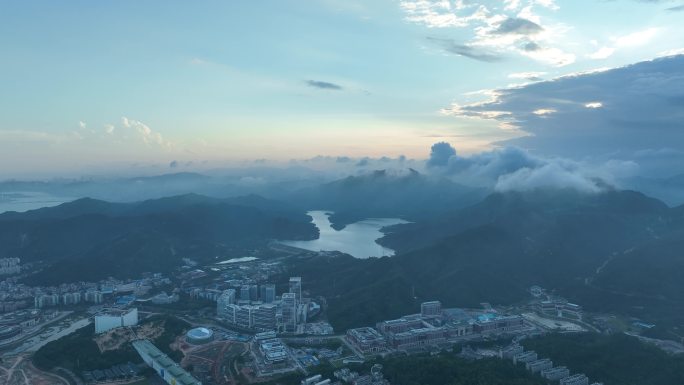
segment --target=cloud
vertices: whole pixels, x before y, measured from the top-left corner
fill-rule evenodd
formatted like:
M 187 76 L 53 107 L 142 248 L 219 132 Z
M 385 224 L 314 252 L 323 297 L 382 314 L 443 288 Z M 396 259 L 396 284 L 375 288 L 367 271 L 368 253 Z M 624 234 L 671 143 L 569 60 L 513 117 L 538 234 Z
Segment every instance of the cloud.
M 653 39 L 659 32 L 658 28 L 650 28 L 643 30 L 639 31 L 615 38 L 614 40 L 616 47 L 624 47 L 644 45 Z
M 495 190 L 500 191 L 529 191 L 544 188 L 571 189 L 587 193 L 598 193 L 605 189 L 595 181 L 584 175 L 576 168 L 571 164 L 565 164 L 561 162 L 552 162 L 537 168 L 522 168 L 512 173 L 501 176 L 496 183 Z
M 370 165 L 370 158 L 366 157 L 362 158 L 361 158 L 356 165 L 358 167 L 366 167 Z
M 446 113 L 471 118 L 492 120 L 515 127 L 526 135 L 507 142 L 507 144 L 533 149 L 537 152 L 578 159 L 588 157 L 625 156 L 628 160 L 635 151 L 668 147 L 684 152 L 684 71 L 684 54 L 651 60 L 623 67 L 570 75 L 546 81 L 492 91 L 492 100 L 468 105 L 454 105 L 445 109 Z M 540 110 L 556 110 L 551 114 L 534 114 Z M 684 164 L 678 168 L 684 173 Z
M 572 189 L 582 192 L 593 193 L 602 191 L 607 183 L 614 184 L 616 179 L 613 174 L 632 175 L 633 163 L 613 161 L 592 165 L 561 158 L 546 158 L 533 155 L 527 151 L 517 147 L 509 146 L 464 157 L 458 156 L 455 149 L 448 143 L 441 142 L 433 145 L 432 152 L 427 164 L 433 163 L 433 167 L 428 168 L 431 172 L 450 176 L 460 183 L 492 188 L 498 191 L 524 191 L 545 188 Z
M 399 2 L 409 22 L 423 25 L 431 29 L 437 28 L 444 29 L 450 28 L 467 29 L 471 37 L 460 42 L 449 39 L 434 39 L 448 52 L 482 61 L 493 62 L 510 55 L 518 55 L 555 66 L 563 66 L 574 62 L 576 56 L 557 45 L 565 40 L 564 35 L 571 28 L 561 23 L 542 22 L 541 14 L 558 9 L 557 5 L 551 0 L 504 1 L 484 0 L 479 1 L 419 0 L 407 0 Z
M 541 46 L 538 44 L 534 42 L 528 42 L 523 45 L 522 49 L 527 52 L 532 52 L 537 51 L 541 49 Z
M 547 73 L 545 72 L 522 72 L 518 73 L 512 73 L 508 75 L 509 78 L 514 79 L 521 79 L 531 81 L 539 81 L 543 80 L 543 75 L 544 77 Z
M 170 162 L 169 165 L 170 168 L 177 168 L 179 164 L 178 161 L 174 160 Z
M 500 61 L 504 58 L 496 54 L 481 48 L 457 43 L 451 39 L 447 39 L 428 37 L 427 39 L 440 45 L 446 52 L 476 60 L 486 62 L 495 62 Z
M 589 58 L 598 60 L 607 58 L 611 56 L 612 56 L 615 51 L 615 49 L 611 47 L 602 47 L 593 53 L 588 55 Z
M 155 144 L 164 147 L 168 147 L 172 144 L 166 141 L 160 133 L 152 130 L 149 126 L 140 121 L 128 118 L 124 116 L 121 119 L 121 123 L 124 128 L 134 129 L 135 131 L 145 144 L 150 145 Z
M 495 34 L 507 34 L 530 35 L 538 34 L 544 30 L 540 25 L 529 20 L 522 18 L 508 18 L 501 22 L 498 26 L 493 32 Z
M 659 28 L 649 28 L 644 30 L 638 31 L 625 35 L 612 38 L 608 44 L 599 48 L 599 49 L 586 56 L 592 59 L 599 60 L 605 59 L 613 55 L 617 50 L 632 47 L 644 45 L 653 39 L 659 32 Z M 592 39 L 592 44 L 598 45 L 598 42 Z
M 449 143 L 445 142 L 439 142 L 432 145 L 431 150 L 430 156 L 426 164 L 429 167 L 434 167 L 447 166 L 451 157 L 456 156 L 456 150 Z
M 678 6 L 674 6 L 666 9 L 667 11 L 674 12 L 679 12 L 684 11 L 684 5 L 680 5 Z
M 87 125 L 85 122 L 81 121 L 79 121 L 79 128 L 84 129 L 86 129 Z
M 305 83 L 310 87 L 326 90 L 341 90 L 344 88 L 343 87 L 337 84 L 329 82 L 314 80 L 307 80 Z

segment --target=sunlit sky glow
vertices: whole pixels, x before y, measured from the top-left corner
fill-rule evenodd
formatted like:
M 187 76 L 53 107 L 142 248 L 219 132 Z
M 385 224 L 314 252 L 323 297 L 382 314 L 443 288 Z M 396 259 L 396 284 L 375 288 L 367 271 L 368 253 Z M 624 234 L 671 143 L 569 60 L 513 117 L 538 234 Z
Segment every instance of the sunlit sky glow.
M 290 160 L 319 155 L 426 158 L 431 144 L 442 140 L 451 142 L 461 154 L 478 153 L 530 132 L 517 122 L 506 118 L 511 110 L 498 110 L 490 105 L 504 89 L 599 69 L 607 70 L 684 51 L 684 1 L 509 0 L 503 1 L 430 0 L 202 1 L 116 1 L 7 1 L 0 6 L 0 85 L 0 176 L 15 177 L 125 168 L 138 164 L 167 164 L 174 160 L 212 166 L 257 159 Z M 560 111 L 555 102 L 547 106 L 529 106 L 535 122 L 550 121 Z M 609 106 L 590 93 L 578 103 L 586 110 L 598 112 Z

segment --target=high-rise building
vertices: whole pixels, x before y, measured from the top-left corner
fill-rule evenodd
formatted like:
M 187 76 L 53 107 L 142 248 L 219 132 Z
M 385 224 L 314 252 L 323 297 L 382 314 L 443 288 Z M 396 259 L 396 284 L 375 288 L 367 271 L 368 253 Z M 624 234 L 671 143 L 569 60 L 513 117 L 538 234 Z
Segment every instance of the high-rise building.
M 282 298 L 281 296 L 282 318 L 283 328 L 285 332 L 295 332 L 297 325 L 297 301 L 295 293 L 283 293 Z
M 229 290 L 224 290 L 217 300 L 217 317 L 225 319 L 228 317 L 228 305 L 235 303 L 236 290 L 232 289 L 227 289 Z
M 263 331 L 272 331 L 277 328 L 276 315 L 276 307 L 274 304 L 244 305 L 229 304 L 226 308 L 224 319 L 229 323 L 242 328 Z
M 291 293 L 295 294 L 295 297 L 297 302 L 301 302 L 302 298 L 302 281 L 301 277 L 291 277 L 289 281 L 289 293 Z
M 100 291 L 94 290 L 90 290 L 85 293 L 85 301 L 97 304 L 102 303 L 103 299 L 103 295 Z
M 252 328 L 258 330 L 273 330 L 277 328 L 276 321 L 276 306 L 272 304 L 260 304 L 262 305 L 255 306 L 252 311 Z
M 258 285 L 254 284 L 249 286 L 249 300 L 252 301 L 257 301 L 258 299 Z
M 236 306 L 234 309 L 234 324 L 239 327 L 248 329 L 252 327 L 251 326 L 252 316 L 251 318 L 252 306 L 250 305 L 244 305 L 242 306 Z
M 243 301 L 250 301 L 250 286 L 248 285 L 242 285 L 240 289 L 240 300 Z
M 271 303 L 275 301 L 276 293 L 276 289 L 274 284 L 263 284 L 260 288 L 260 298 L 262 302 L 267 303 Z

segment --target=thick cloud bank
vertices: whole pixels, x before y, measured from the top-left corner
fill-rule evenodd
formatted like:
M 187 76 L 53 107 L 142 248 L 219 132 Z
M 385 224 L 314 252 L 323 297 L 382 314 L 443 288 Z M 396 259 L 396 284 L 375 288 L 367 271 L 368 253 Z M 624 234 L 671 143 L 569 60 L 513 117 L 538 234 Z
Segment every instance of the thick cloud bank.
M 498 120 L 517 127 L 529 135 L 508 142 L 505 144 L 526 148 L 538 153 L 577 159 L 594 158 L 635 160 L 639 156 L 641 164 L 649 152 L 660 156 L 665 149 L 671 154 L 684 152 L 684 55 L 661 58 L 615 69 L 562 77 L 550 81 L 540 82 L 519 87 L 497 90 L 495 99 L 489 102 L 462 106 L 453 106 L 449 111 L 455 115 Z M 670 173 L 684 172 L 684 164 L 679 169 Z
M 598 165 L 584 163 L 561 158 L 546 158 L 535 156 L 524 150 L 516 147 L 507 147 L 466 157 L 457 156 L 455 149 L 447 143 L 442 142 L 433 145 L 431 155 L 427 162 L 431 171 L 452 177 L 463 184 L 492 187 L 499 191 L 526 191 L 545 188 L 570 189 L 588 193 L 596 193 L 604 190 L 607 185 L 615 185 L 616 176 L 633 173 L 637 166 L 632 162 L 611 161 Z M 444 156 L 452 154 L 445 163 Z

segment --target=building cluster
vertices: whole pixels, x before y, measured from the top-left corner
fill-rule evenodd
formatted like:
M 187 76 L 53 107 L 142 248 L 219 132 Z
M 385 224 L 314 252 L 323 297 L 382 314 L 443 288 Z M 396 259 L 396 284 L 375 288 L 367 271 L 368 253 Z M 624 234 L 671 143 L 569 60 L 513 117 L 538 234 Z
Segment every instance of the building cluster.
M 72 305 L 76 305 L 85 302 L 95 304 L 99 304 L 103 302 L 103 293 L 97 290 L 88 290 L 84 292 L 75 291 L 77 292 L 68 292 L 61 294 L 54 293 L 50 294 L 41 294 L 34 297 L 34 307 L 38 309 L 54 306 L 63 305 L 67 306 Z
M 242 285 L 238 288 L 230 288 L 223 291 L 217 298 L 217 317 L 236 327 L 258 331 L 265 331 L 276 330 L 286 333 L 298 333 L 304 330 L 311 309 L 319 309 L 318 305 L 309 299 L 302 297 L 302 282 L 301 277 L 290 277 L 288 291 L 279 296 L 276 295 L 276 288 L 274 284 L 268 283 L 260 285 L 255 284 L 247 285 Z
M 7 280 L 0 282 L 0 289 L 6 288 L 7 292 L 0 290 L 0 305 L 9 299 L 20 299 L 27 303 L 30 298 L 35 308 L 42 308 L 56 306 L 66 306 L 77 305 L 82 303 L 99 304 L 103 303 L 105 297 L 132 298 L 148 293 L 152 288 L 170 283 L 169 279 L 164 277 L 160 274 L 147 274 L 142 279 L 126 281 L 111 279 L 101 281 L 96 283 L 90 282 L 84 282 L 65 284 L 55 287 L 30 287 Z
M 123 327 L 134 326 L 138 324 L 138 312 L 136 308 L 125 310 L 112 310 L 102 314 L 99 314 L 94 317 L 95 325 L 95 332 L 98 334 L 103 333 L 116 328 Z
M 582 320 L 583 310 L 581 306 L 577 304 L 571 303 L 567 300 L 561 297 L 554 296 L 547 294 L 546 290 L 538 286 L 533 286 L 529 289 L 530 293 L 534 298 L 533 304 L 536 311 L 542 315 L 554 317 L 565 318 L 577 320 Z
M 371 369 L 370 374 L 363 375 L 351 370 L 347 368 L 343 368 L 335 371 L 333 374 L 335 380 L 328 379 L 324 379 L 322 375 L 317 375 L 303 379 L 300 384 L 303 385 L 339 385 L 343 384 L 356 385 L 389 385 L 382 372 L 382 365 L 376 363 Z
M 514 364 L 524 364 L 526 369 L 532 373 L 537 374 L 550 381 L 558 381 L 560 385 L 589 385 L 589 378 L 584 374 L 575 374 L 571 375 L 570 370 L 564 366 L 558 366 L 554 367 L 553 363 L 550 359 L 539 357 L 537 353 L 533 351 L 525 351 L 522 345 L 515 343 L 499 350 L 499 357 L 503 359 L 511 359 Z M 599 383 L 594 383 L 591 385 L 603 385 Z
M 544 300 L 537 303 L 537 311 L 541 314 L 554 317 L 566 318 L 578 320 L 582 320 L 583 311 L 581 306 L 567 301 L 567 300 L 560 298 L 554 298 L 552 299 Z
M 124 382 L 134 378 L 139 377 L 144 368 L 144 366 L 137 365 L 130 362 L 126 363 L 127 364 L 114 365 L 109 368 L 103 370 L 85 371 L 81 373 L 86 383 L 105 382 Z
M 17 274 L 21 272 L 20 258 L 0 258 L 0 275 L 10 275 Z
M 521 332 L 528 328 L 523 318 L 517 315 L 509 316 L 501 315 L 491 312 L 477 315 L 458 309 L 443 309 L 440 301 L 432 301 L 421 304 L 421 313 L 405 316 L 398 319 L 383 321 L 377 324 L 375 328 L 365 327 L 347 330 L 346 340 L 364 354 L 381 352 L 387 350 L 396 350 L 407 351 L 442 345 L 476 335 L 490 335 L 513 334 Z
M 48 321 L 54 319 L 59 313 L 55 311 L 44 311 L 37 309 L 25 309 L 4 314 L 0 316 L 0 343 L 8 343 L 16 337 L 29 330 L 42 322 Z

